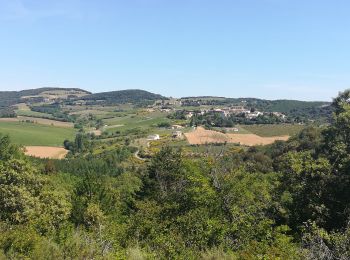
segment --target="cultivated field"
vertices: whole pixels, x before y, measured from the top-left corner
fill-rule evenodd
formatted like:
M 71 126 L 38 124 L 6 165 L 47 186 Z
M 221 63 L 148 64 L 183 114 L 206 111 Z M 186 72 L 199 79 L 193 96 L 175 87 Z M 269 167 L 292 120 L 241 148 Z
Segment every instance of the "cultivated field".
M 279 136 L 267 137 L 263 137 L 253 134 L 227 134 L 227 135 L 230 139 L 230 143 L 238 143 L 242 145 L 250 146 L 261 145 L 266 145 L 271 144 L 278 140 L 285 141 L 289 140 L 289 136 Z
M 16 118 L 0 118 L 0 122 L 13 122 L 30 121 L 37 124 L 48 125 L 59 127 L 69 128 L 73 128 L 74 126 L 74 124 L 69 122 L 65 122 L 54 120 L 47 119 L 41 118 L 31 117 L 19 116 Z
M 262 137 L 254 134 L 226 134 L 211 130 L 207 130 L 202 127 L 198 127 L 193 131 L 185 134 L 187 139 L 190 144 L 195 144 L 218 143 L 225 143 L 223 142 L 231 143 L 235 143 L 247 146 L 261 145 L 265 145 L 270 144 L 277 140 L 288 140 L 289 136 Z
M 51 114 L 38 112 L 29 110 L 15 110 L 16 114 L 19 116 L 35 117 L 38 118 L 54 118 Z
M 166 116 L 167 114 L 159 112 L 152 112 L 154 113 L 149 113 L 129 114 L 125 116 L 112 118 L 103 120 L 107 127 L 105 127 L 106 132 L 124 131 L 130 129 L 137 128 L 141 130 L 144 130 L 150 133 L 161 133 L 160 129 L 157 126 L 158 123 L 165 122 L 171 122 Z
M 75 135 L 75 130 L 71 128 L 67 128 L 57 127 L 46 125 L 22 122 L 0 122 L 0 134 L 6 134 L 10 136 L 12 142 L 18 144 L 31 146 L 35 145 L 44 146 L 55 146 L 59 147 L 63 145 L 63 140 L 68 139 L 73 140 Z
M 63 148 L 59 147 L 39 146 L 26 146 L 25 149 L 25 153 L 26 155 L 40 158 L 59 159 L 62 159 L 67 155 L 68 151 Z
M 264 137 L 282 136 L 287 135 L 292 136 L 299 133 L 301 130 L 305 128 L 305 126 L 303 125 L 283 124 L 273 124 L 271 125 L 241 125 L 240 128 L 242 128 L 248 132 Z
M 220 143 L 229 142 L 230 140 L 229 136 L 226 134 L 219 132 L 211 130 L 207 130 L 202 127 L 197 127 L 196 129 L 191 132 L 187 133 L 185 133 L 185 135 L 187 139 L 190 144 L 196 144 L 215 143 Z

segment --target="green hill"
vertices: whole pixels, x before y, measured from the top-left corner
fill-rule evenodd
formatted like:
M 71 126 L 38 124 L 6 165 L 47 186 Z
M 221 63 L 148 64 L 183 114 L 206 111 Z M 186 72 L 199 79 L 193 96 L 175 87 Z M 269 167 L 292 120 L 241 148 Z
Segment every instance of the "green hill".
M 90 92 L 81 89 L 75 88 L 39 88 L 35 89 L 31 89 L 19 91 L 0 91 L 0 107 L 7 107 L 21 102 L 26 101 L 25 97 L 41 96 L 44 93 L 62 91 L 68 91 L 73 93 L 78 92 L 82 94 L 90 94 Z
M 85 96 L 79 99 L 92 102 L 99 102 L 107 104 L 113 104 L 134 103 L 141 103 L 149 101 L 153 101 L 161 99 L 167 99 L 166 97 L 160 96 L 162 95 L 152 93 L 147 91 L 135 89 L 131 89 L 129 90 L 125 90 L 106 92 L 98 93 Z

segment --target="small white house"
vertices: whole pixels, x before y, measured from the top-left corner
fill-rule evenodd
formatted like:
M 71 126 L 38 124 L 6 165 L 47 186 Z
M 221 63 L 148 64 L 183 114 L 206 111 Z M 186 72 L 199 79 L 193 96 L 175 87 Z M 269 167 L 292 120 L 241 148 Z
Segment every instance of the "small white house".
M 193 117 L 193 112 L 189 112 L 185 115 L 186 119 L 189 119 Z
M 153 134 L 155 135 L 149 135 L 147 138 L 147 140 L 159 140 L 160 138 L 161 137 L 157 134 Z
M 173 125 L 172 124 L 171 129 L 181 129 L 184 127 L 180 125 Z
M 262 115 L 263 115 L 263 113 L 258 111 L 254 111 L 256 112 L 253 112 L 247 115 L 247 116 L 249 119 L 256 118 Z

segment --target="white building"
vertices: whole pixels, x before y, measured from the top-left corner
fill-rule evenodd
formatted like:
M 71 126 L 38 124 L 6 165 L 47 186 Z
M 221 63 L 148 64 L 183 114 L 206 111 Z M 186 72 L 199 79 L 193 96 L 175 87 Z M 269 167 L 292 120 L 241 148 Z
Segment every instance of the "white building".
M 189 119 L 193 117 L 193 112 L 189 112 L 184 116 L 188 119 Z
M 180 125 L 173 125 L 172 124 L 171 129 L 181 129 L 184 127 Z
M 251 119 L 252 118 L 256 118 L 260 116 L 261 115 L 263 115 L 263 113 L 258 111 L 257 111 L 247 114 L 247 117 Z
M 157 134 L 153 134 L 155 135 L 149 135 L 147 138 L 147 140 L 159 140 L 160 138 L 161 137 Z

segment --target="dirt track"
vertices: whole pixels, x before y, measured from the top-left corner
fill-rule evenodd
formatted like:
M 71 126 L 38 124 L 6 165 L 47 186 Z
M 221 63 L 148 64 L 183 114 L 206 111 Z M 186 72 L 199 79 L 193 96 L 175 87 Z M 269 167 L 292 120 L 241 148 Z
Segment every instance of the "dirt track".
M 61 147 L 40 146 L 39 146 L 26 146 L 25 149 L 26 149 L 25 154 L 27 155 L 36 157 L 41 158 L 58 159 L 62 159 L 67 155 L 68 151 Z
M 236 143 L 247 146 L 264 145 L 270 144 L 278 140 L 283 140 L 285 141 L 289 139 L 289 136 L 262 137 L 254 134 L 225 134 L 217 131 L 207 130 L 202 127 L 198 127 L 193 131 L 185 134 L 187 139 L 190 144 L 195 144 L 218 143 L 225 143 L 223 142 L 232 143 Z

